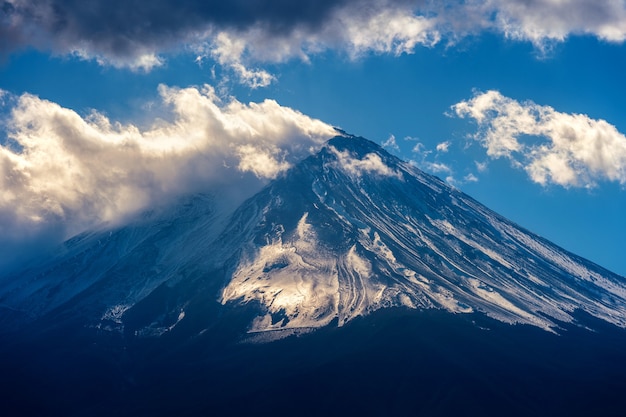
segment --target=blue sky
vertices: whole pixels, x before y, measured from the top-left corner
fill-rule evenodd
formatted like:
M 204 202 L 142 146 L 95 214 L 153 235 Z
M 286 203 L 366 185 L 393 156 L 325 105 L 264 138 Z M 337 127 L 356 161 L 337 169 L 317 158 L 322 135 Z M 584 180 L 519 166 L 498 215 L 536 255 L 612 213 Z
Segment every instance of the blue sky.
M 63 0 L 33 2 L 9 0 L 0 9 L 0 76 L 2 132 L 0 226 L 7 259 L 51 244 L 102 222 L 121 222 L 137 211 L 184 193 L 243 183 L 250 193 L 316 147 L 332 125 L 385 145 L 391 152 L 444 179 L 506 217 L 580 255 L 626 276 L 626 136 L 626 77 L 626 3 L 622 1 L 548 0 L 516 1 L 482 0 L 440 2 L 369 0 L 282 2 L 270 1 L 206 2 L 161 0 L 149 3 L 88 0 L 79 5 Z

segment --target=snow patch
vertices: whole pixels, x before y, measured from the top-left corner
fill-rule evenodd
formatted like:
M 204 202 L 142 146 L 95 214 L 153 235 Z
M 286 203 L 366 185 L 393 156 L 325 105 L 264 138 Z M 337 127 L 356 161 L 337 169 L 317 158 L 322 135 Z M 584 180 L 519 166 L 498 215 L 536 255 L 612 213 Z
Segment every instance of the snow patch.
M 112 321 L 117 324 L 122 324 L 122 317 L 125 312 L 133 306 L 131 305 L 124 305 L 120 304 L 118 305 L 114 305 L 108 308 L 102 316 L 101 319 L 102 321 L 107 320 Z
M 317 237 L 306 222 L 309 213 L 305 213 L 300 220 L 294 237 L 283 244 L 282 237 L 258 249 L 252 259 L 242 261 L 234 273 L 230 282 L 223 291 L 221 300 L 222 304 L 238 300 L 243 302 L 258 301 L 267 309 L 268 315 L 256 320 L 251 327 L 252 331 L 270 330 L 284 328 L 311 327 L 319 327 L 327 324 L 336 317 L 339 299 L 338 292 L 338 280 L 336 262 L 331 254 L 324 256 L 324 250 L 317 245 Z

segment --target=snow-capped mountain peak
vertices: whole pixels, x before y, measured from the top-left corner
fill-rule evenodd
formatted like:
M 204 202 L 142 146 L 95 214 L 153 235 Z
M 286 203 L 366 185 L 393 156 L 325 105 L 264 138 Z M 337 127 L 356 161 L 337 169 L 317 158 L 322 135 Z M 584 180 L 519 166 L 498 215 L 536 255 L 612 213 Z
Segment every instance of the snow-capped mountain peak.
M 124 227 L 81 235 L 67 242 L 61 251 L 38 265 L 0 279 L 0 306 L 5 312 L 2 322 L 10 328 L 43 318 L 83 320 L 86 326 L 121 331 L 135 335 L 162 335 L 189 321 L 201 333 L 225 311 L 255 311 L 248 324 L 250 332 L 278 331 L 282 334 L 347 322 L 383 308 L 440 309 L 456 314 L 480 313 L 506 323 L 532 325 L 556 333 L 561 323 L 576 322 L 579 311 L 621 327 L 626 327 L 626 280 L 553 244 L 498 215 L 456 189 L 393 156 L 366 139 L 343 135 L 333 138 L 315 154 L 303 160 L 235 209 L 220 208 L 214 196 L 190 196 L 175 207 Z
M 342 136 L 332 140 L 316 155 L 306 160 L 246 204 L 255 205 L 257 215 L 240 259 L 222 293 L 221 302 L 236 304 L 257 301 L 265 311 L 252 325 L 255 331 L 323 326 L 337 318 L 339 326 L 358 316 L 384 307 L 439 308 L 455 313 L 481 312 L 504 322 L 530 324 L 551 331 L 561 322 L 571 322 L 577 309 L 622 327 L 626 326 L 626 286 L 622 278 L 565 251 L 494 213 L 471 198 L 392 156 L 373 143 L 360 138 Z

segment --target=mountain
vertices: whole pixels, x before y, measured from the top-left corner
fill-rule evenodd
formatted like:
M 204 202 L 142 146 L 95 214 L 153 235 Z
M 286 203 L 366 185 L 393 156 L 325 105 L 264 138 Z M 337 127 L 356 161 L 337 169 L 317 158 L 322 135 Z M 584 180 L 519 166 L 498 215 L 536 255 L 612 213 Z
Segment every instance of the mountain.
M 253 329 L 259 331 L 288 328 L 319 327 L 336 320 L 341 325 L 356 317 L 384 307 L 395 306 L 422 309 L 435 308 L 457 313 L 481 312 L 506 323 L 525 323 L 553 332 L 560 322 L 572 322 L 574 311 L 579 310 L 621 327 L 626 327 L 626 282 L 623 278 L 566 251 L 508 221 L 461 192 L 393 157 L 371 142 L 351 137 L 339 137 L 332 140 L 318 154 L 307 159 L 245 204 L 235 216 L 233 229 L 228 229 L 221 240 L 230 251 L 241 250 L 221 299 L 223 303 L 259 302 L 269 314 L 254 322 Z M 245 220 L 250 222 L 244 232 L 235 231 Z
M 467 411 L 500 416 L 497 405 L 525 404 L 518 415 L 576 415 L 559 408 L 568 401 L 584 413 L 604 403 L 607 416 L 625 404 L 584 378 L 592 374 L 613 389 L 625 388 L 620 375 L 626 348 L 626 279 L 570 253 L 497 214 L 456 189 L 393 156 L 369 140 L 341 134 L 240 205 L 229 205 L 217 194 L 188 195 L 172 206 L 148 212 L 126 225 L 87 232 L 70 239 L 47 258 L 0 277 L 0 357 L 11 359 L 0 363 L 7 391 L 14 393 L 9 415 L 28 415 L 16 410 L 33 395 L 41 401 L 28 410 L 32 414 L 113 415 L 205 415 L 208 410 L 256 412 L 253 403 L 239 403 L 245 397 L 266 405 L 283 392 L 293 396 L 285 405 L 319 394 L 318 383 L 329 384 L 338 392 L 310 407 L 311 415 L 349 402 L 374 393 L 403 405 L 391 412 L 375 401 L 374 415 L 400 415 L 415 407 L 412 394 L 395 395 L 422 372 L 433 384 L 418 384 L 431 401 L 423 404 L 425 416 Z M 536 374 L 561 385 L 544 398 Z M 51 385 L 53 380 L 76 394 L 69 406 Z M 356 381 L 384 378 L 389 386 L 374 391 Z M 570 392 L 593 394 L 587 404 L 569 397 Z M 302 392 L 295 390 L 305 377 L 314 384 Z M 507 389 L 501 371 L 516 375 Z M 493 396 L 493 407 L 483 404 L 483 395 Z M 450 397 L 465 402 L 465 407 L 449 404 Z M 180 401 L 166 406 L 166 396 L 173 395 Z M 371 364 L 382 359 L 393 367 Z M 458 391 L 443 395 L 451 385 Z
M 442 309 L 456 314 L 480 312 L 503 322 L 528 324 L 556 332 L 560 323 L 573 321 L 577 309 L 620 327 L 626 327 L 626 282 L 623 278 L 560 248 L 503 218 L 454 188 L 385 152 L 377 145 L 361 138 L 340 135 L 240 206 L 234 213 L 217 207 L 215 196 L 197 195 L 185 199 L 171 209 L 145 215 L 130 226 L 80 235 L 66 242 L 60 252 L 42 264 L 2 280 L 0 304 L 31 319 L 76 310 L 92 325 L 122 328 L 127 311 L 130 317 L 138 303 L 160 297 L 164 286 L 177 295 L 165 311 L 157 311 L 147 327 L 134 329 L 143 334 L 156 334 L 170 328 L 172 317 L 185 316 L 185 309 L 197 296 L 197 289 L 190 282 L 216 287 L 215 298 L 228 309 L 251 303 L 259 306 L 259 314 L 250 325 L 251 332 L 306 330 L 334 323 L 340 326 L 353 319 L 384 307 L 399 306 L 417 309 Z

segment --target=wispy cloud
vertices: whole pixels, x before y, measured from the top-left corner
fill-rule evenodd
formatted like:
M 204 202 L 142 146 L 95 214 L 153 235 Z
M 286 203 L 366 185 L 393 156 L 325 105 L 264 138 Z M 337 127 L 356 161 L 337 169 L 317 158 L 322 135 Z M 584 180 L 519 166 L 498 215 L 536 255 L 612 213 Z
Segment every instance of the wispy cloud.
M 395 136 L 391 134 L 388 139 L 381 144 L 382 147 L 388 149 L 395 150 L 393 151 L 398 151 L 399 149 Z
M 348 151 L 340 151 L 330 145 L 329 150 L 335 155 L 336 159 L 333 163 L 335 164 L 345 172 L 351 176 L 356 177 L 361 177 L 364 175 L 373 175 L 383 177 L 395 177 L 402 180 L 402 174 L 386 165 L 379 155 L 375 153 L 366 154 L 362 159 Z
M 353 58 L 372 53 L 399 55 L 412 52 L 419 46 L 430 47 L 443 41 L 449 45 L 468 35 L 486 31 L 498 33 L 510 39 L 531 42 L 540 50 L 547 50 L 553 42 L 560 42 L 572 35 L 587 35 L 611 42 L 623 42 L 626 37 L 626 5 L 623 0 L 596 1 L 592 0 L 446 0 L 438 2 L 419 0 L 304 0 L 296 2 L 264 0 L 254 1 L 190 0 L 183 3 L 172 0 L 156 0 L 149 2 L 118 0 L 87 0 L 80 2 L 65 0 L 5 0 L 0 10 L 0 50 L 6 54 L 17 49 L 31 47 L 63 55 L 72 54 L 104 64 L 146 71 L 163 64 L 165 55 L 185 51 L 214 59 L 234 71 L 241 81 L 252 86 L 265 86 L 274 78 L 255 64 L 295 59 L 308 60 L 312 55 L 329 50 L 342 52 Z
M 474 119 L 480 128 L 473 137 L 486 149 L 487 155 L 493 158 L 508 158 L 515 167 L 523 168 L 534 182 L 544 185 L 553 183 L 566 187 L 593 187 L 600 181 L 614 181 L 626 186 L 626 136 L 605 120 L 591 118 L 583 114 L 571 114 L 559 112 L 549 106 L 538 105 L 530 101 L 520 102 L 504 96 L 496 90 L 477 94 L 472 99 L 455 104 L 452 109 L 460 117 Z
M 448 165 L 444 163 L 440 162 L 430 162 L 424 160 L 420 165 L 423 169 L 432 173 L 439 174 L 450 174 L 453 172 L 452 168 Z
M 437 143 L 436 150 L 438 152 L 444 153 L 448 152 L 450 144 L 451 144 L 450 141 L 445 141 L 438 144 Z
M 453 186 L 458 187 L 470 182 L 478 182 L 478 177 L 470 172 L 458 180 L 459 173 L 455 172 L 454 165 L 443 161 L 450 148 L 452 143 L 448 140 L 435 145 L 435 150 L 428 149 L 422 142 L 417 142 L 412 151 L 417 158 L 412 160 L 411 163 L 424 171 L 444 178 L 446 182 Z M 417 140 L 407 136 L 406 140 Z
M 242 84 L 247 85 L 253 89 L 270 85 L 275 79 L 275 77 L 263 69 L 254 69 L 247 67 L 244 63 L 244 56 L 246 52 L 246 43 L 243 39 L 232 36 L 225 32 L 222 32 L 215 36 L 208 48 L 201 44 L 195 46 L 198 55 L 197 59 L 203 59 L 209 56 L 213 58 L 221 65 L 232 70 Z
M 486 9 L 492 9 L 496 12 L 492 25 L 508 37 L 514 39 L 528 40 L 540 48 L 544 48 L 551 41 L 562 41 L 570 35 L 590 35 L 606 41 L 617 42 L 623 42 L 626 38 L 626 3 L 622 0 L 595 1 L 591 0 L 567 0 L 563 1 L 543 0 L 517 1 L 497 0 L 485 1 L 482 7 Z
M 157 119 L 146 129 L 109 120 L 106 116 L 94 111 L 86 117 L 52 102 L 27 94 L 7 100 L 8 93 L 1 94 L 9 107 L 6 119 L 6 139 L 0 143 L 0 241 L 2 247 L 10 247 L 7 242 L 27 239 L 49 233 L 51 240 L 60 239 L 103 222 L 115 223 L 136 212 L 187 193 L 219 189 L 233 189 L 242 194 L 250 195 L 261 187 L 265 179 L 273 178 L 336 133 L 332 127 L 273 101 L 245 104 L 232 98 L 222 101 L 210 86 L 184 89 L 160 86 L 159 90 L 162 102 L 169 109 L 168 120 Z
M 488 165 L 489 164 L 485 161 L 483 162 L 475 161 L 475 165 L 478 172 L 483 172 L 487 171 Z
M 477 176 L 472 173 L 469 173 L 463 178 L 464 182 L 478 182 L 479 180 Z

